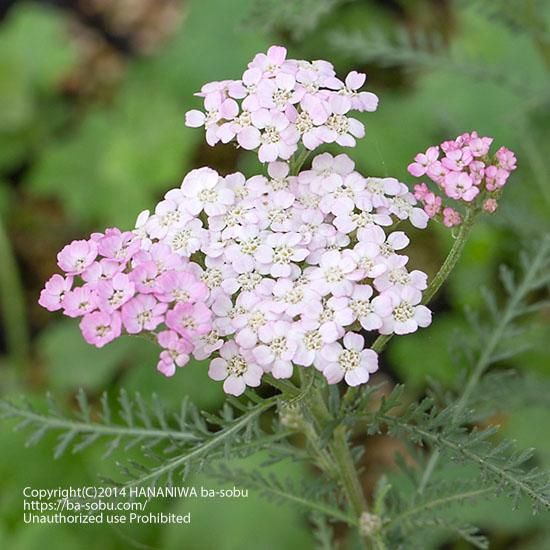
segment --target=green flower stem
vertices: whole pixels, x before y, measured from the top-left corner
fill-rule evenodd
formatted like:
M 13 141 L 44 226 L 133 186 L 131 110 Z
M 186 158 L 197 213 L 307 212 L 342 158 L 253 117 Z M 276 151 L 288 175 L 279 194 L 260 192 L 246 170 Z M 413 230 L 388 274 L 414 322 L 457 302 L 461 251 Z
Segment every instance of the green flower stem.
M 366 498 L 350 450 L 348 442 L 348 431 L 345 425 L 341 424 L 334 429 L 329 447 L 334 460 L 337 475 L 350 506 L 358 520 L 368 508 Z M 455 241 L 446 259 L 426 290 L 423 296 L 423 304 L 428 303 L 436 294 L 455 266 L 463 251 L 464 247 L 473 225 L 477 212 L 472 208 L 467 211 Z M 333 419 L 327 408 L 322 392 L 319 388 L 313 388 L 313 392 L 305 392 L 300 394 L 306 398 L 306 405 L 314 420 L 314 425 L 309 424 L 306 436 L 310 441 L 319 436 L 319 430 L 328 425 Z M 291 162 L 291 174 L 296 175 L 308 157 L 308 151 L 303 150 L 294 156 Z M 372 349 L 380 354 L 393 335 L 380 335 L 373 344 Z M 347 407 L 353 402 L 358 392 L 358 388 L 349 388 L 343 400 L 343 406 Z M 269 380 L 287 396 L 291 397 L 300 391 L 294 386 L 292 392 L 282 386 L 279 381 Z M 375 548 L 383 548 L 384 544 L 381 538 L 374 535 L 368 538 Z M 363 546 L 368 542 L 361 536 Z M 312 441 L 314 448 L 318 449 L 316 442 Z
M 338 469 L 339 475 L 339 479 L 342 485 L 344 492 L 352 510 L 360 525 L 361 516 L 368 511 L 368 507 L 366 499 L 357 470 L 351 454 L 348 442 L 348 431 L 345 425 L 340 424 L 334 431 L 330 448 Z M 368 548 L 372 547 L 378 550 L 385 550 L 385 545 L 381 533 L 377 531 L 366 536 L 360 532 L 360 540 L 363 547 Z
M 320 434 L 325 426 L 333 420 L 328 410 L 321 391 L 315 387 L 315 380 L 305 375 L 304 370 L 299 370 L 299 375 L 300 387 L 298 395 L 289 402 L 295 406 L 298 406 L 303 414 L 302 430 L 318 459 L 318 464 L 321 469 L 332 478 L 338 478 L 338 473 L 335 463 L 326 445 L 322 444 Z
M 388 334 L 390 335 L 381 335 L 377 337 L 377 338 L 371 347 L 375 352 L 379 353 L 383 350 L 390 339 L 392 338 L 393 334 Z
M 348 444 L 348 434 L 346 426 L 340 424 L 334 430 L 329 446 L 334 462 L 336 477 L 340 482 L 350 506 L 358 520 L 368 508 L 366 498 Z M 330 474 L 333 467 L 332 461 L 328 461 L 326 455 L 319 444 L 319 431 L 329 423 L 332 419 L 320 389 L 315 387 L 312 392 L 301 393 L 294 385 L 285 381 L 275 380 L 270 375 L 267 381 L 282 392 L 285 397 L 307 397 L 306 405 L 314 420 L 314 425 L 306 421 L 307 427 L 304 432 L 308 440 L 319 455 L 319 461 L 326 473 Z M 455 266 L 463 251 L 464 247 L 474 223 L 477 212 L 473 209 L 468 209 L 451 250 L 437 273 L 430 283 L 423 296 L 423 304 L 428 303 L 439 290 Z M 293 157 L 291 161 L 291 174 L 296 175 L 308 157 L 308 151 L 304 150 Z M 378 353 L 382 351 L 393 335 L 380 335 L 372 345 L 372 349 Z M 355 399 L 358 393 L 358 388 L 350 388 L 346 393 L 343 400 L 343 406 L 348 407 Z M 383 548 L 384 544 L 380 538 L 375 536 L 371 540 L 375 548 Z M 367 542 L 362 538 L 363 545 Z
M 367 511 L 367 503 L 355 465 L 349 447 L 347 437 L 347 428 L 343 425 L 338 425 L 334 431 L 329 447 L 333 460 L 335 477 L 341 484 L 343 491 L 355 518 L 359 522 L 362 513 Z M 327 407 L 320 388 L 315 388 L 308 394 L 307 401 L 309 411 L 314 418 L 319 431 L 326 427 L 333 419 Z M 361 536 L 361 544 L 366 548 L 366 540 Z
M 4 225 L 0 219 L 0 296 L 4 330 L 6 335 L 8 354 L 12 361 L 18 366 L 27 366 L 30 362 L 30 340 L 25 311 L 24 296 L 16 262 Z
M 456 265 L 462 253 L 478 213 L 475 209 L 468 209 L 464 218 L 463 222 L 460 226 L 456 239 L 449 253 L 441 267 L 424 292 L 422 303 L 425 304 L 429 303 L 446 280 Z
M 472 208 L 467 210 L 453 245 L 441 267 L 432 280 L 423 294 L 422 304 L 428 304 L 439 290 L 454 268 L 462 254 L 462 253 L 479 211 Z M 374 342 L 371 348 L 378 353 L 383 350 L 394 334 L 388 335 L 380 335 Z M 354 401 L 359 389 L 356 387 L 349 388 L 344 397 L 343 402 L 344 406 L 348 406 Z
M 303 406 L 307 407 L 307 411 L 305 417 L 301 423 L 299 429 L 303 434 L 317 458 L 317 463 L 320 469 L 332 477 L 337 475 L 335 464 L 326 447 L 321 444 L 319 433 L 326 424 L 332 419 L 322 397 L 317 391 L 313 392 L 305 392 L 303 389 L 307 383 L 302 376 L 300 376 L 301 388 L 297 387 L 288 380 L 274 378 L 271 374 L 266 374 L 263 379 L 273 387 L 281 391 L 281 398 L 290 405 L 294 403 L 298 404 L 303 401 Z
M 290 161 L 290 174 L 296 176 L 309 156 L 311 152 L 303 147 L 296 152 L 293 156 Z
M 367 512 L 367 503 L 348 444 L 346 427 L 340 424 L 334 431 L 333 438 L 330 447 L 339 471 L 341 481 L 344 491 L 355 516 L 359 518 L 363 512 Z
M 273 387 L 279 390 L 285 398 L 294 399 L 300 396 L 300 389 L 296 387 L 293 383 L 288 380 L 282 379 L 278 379 L 274 378 L 271 374 L 268 373 L 264 375 L 263 380 Z
M 268 374 L 264 378 L 268 383 L 282 392 L 283 396 L 301 401 L 306 409 L 306 416 L 302 430 L 307 440 L 316 454 L 318 463 L 325 473 L 339 481 L 351 508 L 358 523 L 361 514 L 367 510 L 367 503 L 353 459 L 348 445 L 346 427 L 341 425 L 335 429 L 329 447 L 331 457 L 327 455 L 326 449 L 321 443 L 321 432 L 334 420 L 327 407 L 321 388 L 315 386 L 309 391 L 301 391 L 292 384 L 285 380 L 277 380 Z M 301 390 L 310 385 L 310 381 L 300 372 Z M 307 416 L 311 417 L 312 422 L 308 420 Z

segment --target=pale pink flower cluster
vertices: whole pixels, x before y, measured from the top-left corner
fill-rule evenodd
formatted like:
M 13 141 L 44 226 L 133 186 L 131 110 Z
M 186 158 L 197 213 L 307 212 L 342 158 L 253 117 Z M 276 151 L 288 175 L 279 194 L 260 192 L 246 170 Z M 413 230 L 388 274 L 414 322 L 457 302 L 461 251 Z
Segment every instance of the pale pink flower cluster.
M 346 155 L 319 154 L 312 159 L 310 168 L 291 175 L 288 162 L 301 145 L 310 151 L 327 142 L 354 147 L 356 138 L 364 136 L 364 126 L 350 115 L 351 111 L 375 111 L 378 100 L 372 93 L 360 91 L 366 76 L 353 71 L 339 81 L 331 64 L 325 61 L 308 62 L 286 59 L 286 49 L 275 46 L 254 58 L 240 80 L 209 83 L 201 91 L 206 112 L 190 111 L 185 118 L 188 126 L 205 126 L 208 144 L 235 141 L 244 149 L 257 150 L 260 161 L 267 163 L 267 174 L 247 178 L 239 172 L 224 176 L 207 167 L 189 172 L 180 187 L 170 190 L 151 215 L 148 210 L 139 215 L 134 233 L 114 229 L 68 245 L 59 253 L 58 262 L 65 275 L 53 275 L 44 288 L 39 302 L 49 310 L 62 309 L 67 316 L 82 317 L 81 329 L 87 342 L 100 347 L 122 334 L 152 333 L 162 348 L 157 370 L 170 377 L 191 358 L 210 359 L 209 376 L 223 383 L 224 391 L 236 396 L 259 384 L 265 372 L 276 378 L 290 378 L 295 366 L 317 368 L 331 385 L 342 380 L 353 387 L 366 382 L 378 366 L 378 355 L 366 345 L 378 335 L 407 334 L 431 323 L 431 312 L 422 302 L 422 293 L 428 285 L 425 272 L 408 268 L 408 256 L 403 253 L 410 239 L 394 226 L 405 219 L 418 228 L 425 228 L 431 215 L 404 184 L 393 178 L 364 177 L 355 170 L 354 162 Z M 437 162 L 450 171 L 435 151 L 417 159 L 415 171 L 431 171 Z M 514 160 L 501 151 L 499 168 L 510 167 Z M 450 159 L 463 163 L 450 146 L 442 145 Z M 477 151 L 473 134 L 468 147 Z
M 504 147 L 500 148 L 492 158 L 488 153 L 494 138 L 478 136 L 477 132 L 461 134 L 454 140 L 446 141 L 437 146 L 429 147 L 425 153 L 419 153 L 408 167 L 409 173 L 416 177 L 426 176 L 433 181 L 446 197 L 470 205 L 475 201 L 480 203 L 485 211 L 494 212 L 498 206 L 497 199 L 511 172 L 516 169 L 516 158 L 513 152 Z M 462 223 L 462 217 L 455 208 L 445 205 L 443 196 L 433 191 L 423 182 L 414 187 L 415 197 L 424 205 L 424 210 L 430 218 L 439 217 L 447 227 L 453 227 Z
M 403 231 L 392 231 L 395 221 L 408 219 L 415 227 L 426 228 L 428 217 L 404 184 L 393 178 L 365 178 L 355 170 L 353 161 L 347 156 L 325 153 L 314 157 L 310 168 L 292 177 L 287 162 L 277 161 L 268 164 L 268 177 L 259 175 L 246 179 L 241 172 L 223 176 L 207 167 L 191 171 L 184 179 L 181 187 L 169 191 L 151 214 L 147 211 L 139 216 L 136 229 L 145 248 L 168 246 L 172 252 L 185 259 L 189 270 L 209 288 L 205 304 L 213 313 L 212 330 L 198 338 L 192 354 L 199 360 L 215 355 L 208 370 L 212 379 L 224 381 L 224 391 L 234 395 L 241 395 L 248 386 L 259 386 L 263 373 L 270 373 L 276 378 L 290 378 L 294 366 L 313 367 L 322 372 L 330 384 L 343 380 L 353 386 L 366 382 L 378 366 L 377 353 L 365 347 L 364 334 L 408 334 L 431 323 L 431 312 L 421 302 L 422 292 L 427 286 L 426 273 L 407 269 L 408 257 L 402 252 L 410 241 Z
M 372 92 L 360 91 L 366 80 L 365 74 L 352 71 L 342 80 L 338 79 L 331 63 L 322 60 L 310 61 L 288 59 L 285 47 L 272 46 L 266 54 L 257 54 L 239 80 L 227 80 L 205 84 L 197 95 L 204 98 L 204 111 L 192 110 L 186 113 L 186 125 L 192 127 L 205 127 L 207 144 L 235 142 L 244 149 L 257 150 L 260 162 L 271 162 L 278 159 L 289 160 L 301 142 L 306 149 L 312 150 L 324 143 L 334 143 L 351 148 L 366 133 L 363 124 L 351 115 L 352 111 L 375 111 L 379 100 Z
M 99 348 L 124 334 L 152 333 L 162 348 L 158 369 L 166 375 L 172 375 L 177 367 L 185 366 L 199 338 L 212 329 L 212 313 L 205 303 L 209 289 L 196 276 L 197 267 L 185 257 L 176 253 L 166 244 L 158 243 L 144 248 L 140 238 L 133 232 L 123 232 L 113 227 L 104 233 L 95 233 L 87 240 L 77 240 L 64 247 L 58 255 L 58 265 L 65 275 L 54 274 L 46 283 L 39 300 L 40 305 L 51 311 L 62 310 L 68 317 L 81 317 L 80 327 L 84 340 Z

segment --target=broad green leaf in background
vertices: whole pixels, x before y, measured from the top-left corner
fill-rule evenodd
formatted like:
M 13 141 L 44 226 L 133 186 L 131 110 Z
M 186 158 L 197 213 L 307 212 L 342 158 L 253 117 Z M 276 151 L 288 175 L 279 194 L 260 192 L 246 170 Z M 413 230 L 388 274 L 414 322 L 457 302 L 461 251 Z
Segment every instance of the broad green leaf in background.
M 132 348 L 147 346 L 147 342 L 142 342 L 136 339 L 120 339 L 100 349 L 91 346 L 84 341 L 76 323 L 71 320 L 63 320 L 48 327 L 41 333 L 40 347 L 44 362 L 45 374 L 48 380 L 48 387 L 55 391 L 69 391 L 74 392 L 81 387 L 89 391 L 101 389 L 113 377 L 116 370 L 130 354 Z
M 132 227 L 139 211 L 152 207 L 167 190 L 178 185 L 190 166 L 191 149 L 200 137 L 199 132 L 184 128 L 184 114 L 187 108 L 200 106 L 191 96 L 205 82 L 223 74 L 236 78 L 243 72 L 243 56 L 251 56 L 263 46 L 257 36 L 237 31 L 241 12 L 237 3 L 213 2 L 206 4 L 191 2 L 188 19 L 180 34 L 173 38 L 162 56 L 136 62 L 131 68 L 120 95 L 112 105 L 91 110 L 73 135 L 66 135 L 44 151 L 30 177 L 31 189 L 36 193 L 58 197 L 71 217 L 92 223 Z M 235 43 L 237 47 L 228 49 L 223 46 L 227 42 Z M 242 1 L 242 10 L 246 9 L 247 2 Z M 202 32 L 206 24 L 209 29 L 208 33 Z M 211 18 L 212 10 L 217 13 L 217 17 Z
M 137 90 L 129 97 L 125 97 L 118 108 L 92 111 L 74 136 L 64 139 L 48 149 L 40 159 L 30 178 L 31 188 L 37 193 L 58 197 L 71 217 L 99 225 L 116 225 L 132 228 L 138 213 L 142 210 L 151 207 L 163 192 L 179 183 L 189 143 L 185 143 L 181 110 L 175 101 L 161 90 L 150 93 L 145 90 Z
M 74 64 L 76 57 L 75 48 L 68 42 L 64 18 L 54 9 L 37 6 L 18 6 L 10 12 L 6 21 L 0 28 L 0 121 L 0 168 L 10 168 L 16 166 L 31 149 L 35 150 L 40 146 L 49 126 L 56 123 L 64 116 L 59 107 L 60 102 L 55 97 L 60 80 Z

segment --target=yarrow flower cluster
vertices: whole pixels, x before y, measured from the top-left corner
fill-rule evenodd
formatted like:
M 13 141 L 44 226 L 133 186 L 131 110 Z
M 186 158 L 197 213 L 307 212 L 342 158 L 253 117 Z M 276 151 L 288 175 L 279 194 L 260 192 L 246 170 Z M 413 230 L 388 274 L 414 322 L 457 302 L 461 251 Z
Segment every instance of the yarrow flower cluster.
M 273 45 L 266 54 L 257 54 L 239 80 L 227 80 L 205 84 L 197 95 L 204 98 L 204 111 L 192 110 L 186 114 L 186 125 L 192 127 L 205 127 L 208 145 L 233 141 L 246 150 L 257 150 L 260 162 L 271 162 L 279 159 L 288 160 L 302 143 L 307 150 L 312 150 L 324 143 L 336 143 L 342 146 L 355 147 L 356 139 L 364 136 L 365 130 L 362 123 L 349 115 L 353 111 L 375 111 L 379 100 L 375 94 L 360 90 L 367 76 L 352 70 L 343 81 L 337 78 L 334 68 L 329 62 L 321 60 L 310 62 L 302 60 L 287 59 L 287 49 Z
M 87 240 L 77 240 L 64 247 L 58 255 L 58 265 L 65 275 L 55 274 L 46 283 L 39 300 L 40 305 L 51 311 L 62 310 L 68 317 L 81 317 L 80 327 L 84 340 L 99 348 L 124 334 L 151 333 L 163 349 L 157 369 L 167 375 L 174 374 L 175 368 L 186 364 L 198 338 L 210 331 L 212 314 L 205 303 L 209 288 L 194 275 L 196 269 L 188 259 L 173 252 L 168 245 L 161 243 L 145 248 L 137 234 L 113 228 L 103 233 L 95 233 Z
M 494 157 L 489 157 L 489 150 L 494 138 L 478 136 L 477 132 L 460 134 L 455 140 L 445 141 L 438 146 L 429 147 L 426 152 L 417 154 L 408 168 L 409 173 L 416 177 L 427 176 L 443 193 L 445 197 L 470 205 L 475 201 L 480 203 L 484 211 L 491 213 L 495 211 L 498 205 L 497 200 L 512 171 L 516 170 L 516 158 L 513 152 L 504 147 L 499 148 Z M 421 202 L 430 218 L 439 217 L 448 228 L 462 224 L 462 216 L 458 211 L 444 203 L 444 197 L 433 191 L 423 182 L 414 186 L 414 193 L 417 200 Z
M 434 216 L 441 216 L 448 227 L 461 223 L 461 215 L 421 182 L 413 193 L 396 178 L 363 177 L 347 155 L 317 154 L 308 169 L 291 171 L 288 161 L 303 157 L 299 149 L 312 150 L 327 142 L 352 147 L 365 129 L 349 112 L 376 110 L 378 99 L 374 94 L 360 91 L 366 76 L 353 71 L 341 82 L 329 62 L 286 59 L 286 49 L 273 45 L 266 54 L 257 54 L 240 79 L 208 83 L 198 95 L 204 98 L 205 112 L 190 110 L 186 116 L 187 126 L 205 126 L 208 144 L 235 141 L 244 149 L 256 150 L 260 161 L 267 164 L 267 174 L 248 177 L 238 172 L 223 176 L 207 166 L 189 172 L 180 187 L 170 190 L 153 210 L 140 213 L 133 233 L 112 229 L 66 246 L 58 255 L 58 264 L 65 274 L 52 276 L 41 293 L 40 304 L 51 311 L 61 310 L 68 316 L 82 318 L 80 325 L 85 341 L 100 347 L 123 334 L 152 334 L 162 348 L 157 370 L 170 377 L 193 357 L 199 360 L 210 358 L 209 377 L 222 382 L 225 392 L 238 396 L 248 387 L 257 387 L 266 372 L 277 378 L 291 378 L 295 366 L 317 368 L 331 385 L 343 380 L 352 387 L 367 382 L 378 367 L 377 353 L 365 346 L 365 337 L 411 333 L 431 323 L 431 312 L 421 301 L 428 284 L 425 272 L 408 268 L 408 235 L 394 227 L 404 219 L 422 230 Z M 415 176 L 427 175 L 450 198 L 468 204 L 482 196 L 484 210 L 494 211 L 501 188 L 516 165 L 515 155 L 502 147 L 492 160 L 487 157 L 492 138 L 480 138 L 474 131 L 418 155 L 408 169 Z
M 243 174 L 236 173 L 223 177 L 210 168 L 201 168 L 188 173 L 180 187 L 169 191 L 152 214 L 145 212 L 138 217 L 137 229 L 144 244 L 151 247 L 163 245 L 190 261 L 194 274 L 208 286 L 210 292 L 205 304 L 213 311 L 212 331 L 200 338 L 193 353 L 197 360 L 219 354 L 210 364 L 209 375 L 216 380 L 225 380 L 223 389 L 238 396 L 248 386 L 257 386 L 264 372 L 269 372 L 276 378 L 289 378 L 295 365 L 307 367 L 312 365 L 324 374 L 330 384 L 344 379 L 350 386 L 364 383 L 377 368 L 377 354 L 365 347 L 364 332 L 407 334 L 431 323 L 430 310 L 420 303 L 427 277 L 420 270 L 407 271 L 408 257 L 402 253 L 410 241 L 403 231 L 390 231 L 394 221 L 409 219 L 415 227 L 426 228 L 428 217 L 404 184 L 393 178 L 365 178 L 355 170 L 353 161 L 347 156 L 324 153 L 314 158 L 310 169 L 291 176 L 287 162 L 278 161 L 268 164 L 268 177 L 257 175 L 247 180 Z

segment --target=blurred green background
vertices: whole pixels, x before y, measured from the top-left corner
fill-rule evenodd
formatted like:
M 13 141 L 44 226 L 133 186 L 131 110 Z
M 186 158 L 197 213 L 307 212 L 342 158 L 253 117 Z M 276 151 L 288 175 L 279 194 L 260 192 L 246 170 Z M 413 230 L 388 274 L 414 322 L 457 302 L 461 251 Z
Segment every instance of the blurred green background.
M 83 343 L 76 322 L 40 309 L 36 302 L 42 284 L 56 269 L 55 254 L 67 242 L 108 226 L 131 228 L 139 211 L 151 207 L 192 168 L 207 164 L 223 172 L 258 169 L 251 155 L 229 146 L 206 147 L 201 131 L 184 128 L 184 112 L 200 105 L 193 95 L 204 82 L 238 77 L 254 54 L 274 43 L 287 45 L 290 57 L 331 60 L 341 76 L 353 68 L 369 74 L 368 89 L 380 95 L 380 110 L 365 117 L 367 136 L 350 154 L 365 175 L 397 176 L 412 184 L 405 170 L 413 155 L 434 143 L 474 129 L 517 152 L 520 167 L 510 180 L 497 214 L 480 222 L 453 277 L 434 305 L 435 318 L 431 328 L 392 342 L 384 358 L 384 373 L 394 381 L 407 382 L 411 394 L 421 395 L 429 377 L 451 385 L 458 370 L 451 344 L 464 322 L 464 307 L 480 308 L 480 286 L 498 288 L 497 271 L 502 262 L 515 266 L 520 249 L 535 242 L 550 225 L 549 133 L 550 45 L 548 30 L 550 3 L 536 0 L 453 1 L 447 0 L 231 0 L 142 0 L 16 1 L 0 2 L 0 268 L 2 319 L 0 334 L 0 387 L 3 395 L 30 394 L 40 402 L 48 389 L 69 408 L 79 386 L 96 398 L 103 390 L 155 391 L 164 402 L 175 405 L 187 393 L 203 408 L 215 410 L 224 400 L 219 385 L 207 380 L 205 365 L 191 365 L 169 381 L 155 372 L 156 348 L 143 340 L 125 338 L 99 351 Z M 195 519 L 190 527 L 99 527 L 25 526 L 22 522 L 21 488 L 91 484 L 100 472 L 113 474 L 115 461 L 101 461 L 102 448 L 54 461 L 48 443 L 24 450 L 24 437 L 2 425 L 0 432 L 0 543 L 2 549 L 73 548 L 85 542 L 87 548 L 191 548 L 196 549 L 311 548 L 314 542 L 307 522 L 293 508 L 266 503 L 257 496 L 229 503 L 168 503 L 164 509 L 192 511 Z M 543 518 L 531 516 L 528 507 L 512 513 L 507 503 L 495 502 L 461 512 L 488 532 L 495 548 L 541 548 L 548 544 Z M 498 420 L 521 447 L 537 446 L 540 464 L 550 464 L 549 414 L 541 405 L 521 404 Z M 541 311 L 540 323 L 526 333 L 533 348 L 504 365 L 545 380 L 550 374 L 547 340 L 549 311 Z M 435 227 L 425 232 L 415 231 L 412 264 L 434 274 L 453 238 L 448 231 Z M 426 548 L 467 548 L 450 540 L 426 541 Z M 377 451 L 377 469 L 391 463 L 390 448 Z M 280 465 L 286 476 L 312 475 L 295 465 Z

